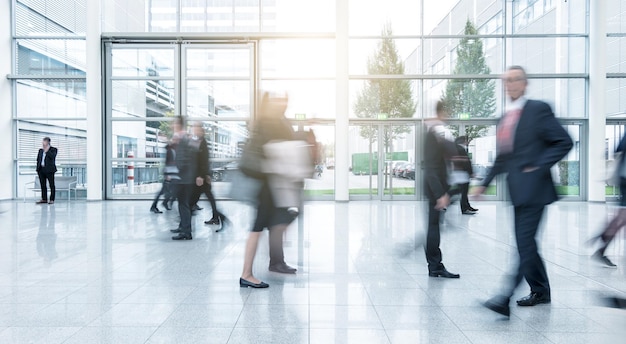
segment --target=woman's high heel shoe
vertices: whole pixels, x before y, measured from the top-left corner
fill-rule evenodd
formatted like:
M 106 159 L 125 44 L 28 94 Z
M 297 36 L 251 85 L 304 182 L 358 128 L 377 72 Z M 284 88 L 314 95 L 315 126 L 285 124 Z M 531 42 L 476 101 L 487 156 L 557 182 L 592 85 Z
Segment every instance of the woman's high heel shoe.
M 254 288 L 268 288 L 269 286 L 268 284 L 263 282 L 257 283 L 253 283 L 242 278 L 241 277 L 239 281 L 240 287 L 245 288 L 249 287 Z

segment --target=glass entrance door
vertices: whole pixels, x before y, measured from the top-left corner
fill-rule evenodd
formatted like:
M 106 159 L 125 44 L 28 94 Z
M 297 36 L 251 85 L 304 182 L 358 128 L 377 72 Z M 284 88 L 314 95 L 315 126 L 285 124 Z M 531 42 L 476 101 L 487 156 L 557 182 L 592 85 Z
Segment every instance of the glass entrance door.
M 248 134 L 245 122 L 250 119 L 254 105 L 255 47 L 254 43 L 222 43 L 218 44 L 182 43 L 106 43 L 106 135 L 107 145 L 106 164 L 107 168 L 106 198 L 151 198 L 160 190 L 163 180 L 163 168 L 167 144 L 172 136 L 171 123 L 176 115 L 181 115 L 187 119 L 188 124 L 201 123 L 204 128 L 213 170 L 211 174 L 221 173 L 240 156 L 241 146 Z M 216 180 L 215 191 L 221 196 L 219 188 Z
M 420 161 L 417 157 L 416 151 L 416 122 L 408 122 L 404 123 L 367 123 L 351 125 L 349 130 L 350 144 L 350 167 L 349 186 L 350 198 L 357 200 L 368 199 L 391 200 L 416 200 L 418 193 L 416 180 L 420 180 L 421 176 Z

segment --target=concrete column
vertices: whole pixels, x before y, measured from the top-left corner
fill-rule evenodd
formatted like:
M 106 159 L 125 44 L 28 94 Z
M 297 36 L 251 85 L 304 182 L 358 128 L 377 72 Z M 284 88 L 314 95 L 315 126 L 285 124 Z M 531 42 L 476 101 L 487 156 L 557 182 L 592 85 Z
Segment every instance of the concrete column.
M 583 168 L 587 169 L 588 200 L 595 202 L 605 202 L 605 193 L 604 168 L 597 168 L 605 165 L 605 137 L 606 115 L 604 103 L 605 99 L 606 81 L 606 1 L 590 1 L 589 58 L 589 96 L 588 159 L 587 165 Z
M 101 27 L 101 0 L 90 0 L 86 2 L 87 4 L 87 28 L 86 36 L 87 58 L 86 83 L 87 99 L 87 200 L 103 200 L 103 162 L 104 147 L 102 121 L 104 115 L 101 104 L 101 84 L 102 80 L 101 59 L 101 45 L 100 41 Z
M 348 183 L 349 163 L 348 133 L 349 127 L 349 86 L 348 35 L 349 0 L 336 0 L 336 102 L 335 143 L 335 201 L 349 201 L 349 187 Z
M 16 170 L 13 160 L 15 156 L 14 128 L 12 120 L 13 113 L 12 100 L 12 82 L 5 77 L 9 74 L 12 74 L 12 64 L 11 59 L 14 54 L 12 54 L 12 41 L 11 1 L 2 1 L 0 4 L 0 21 L 5 29 L 0 31 L 0 51 L 5 52 L 0 55 L 0 147 L 3 147 L 3 152 L 0 156 L 0 178 L 3 182 L 3 187 L 0 188 L 0 200 L 12 199 L 16 188 L 15 174 Z

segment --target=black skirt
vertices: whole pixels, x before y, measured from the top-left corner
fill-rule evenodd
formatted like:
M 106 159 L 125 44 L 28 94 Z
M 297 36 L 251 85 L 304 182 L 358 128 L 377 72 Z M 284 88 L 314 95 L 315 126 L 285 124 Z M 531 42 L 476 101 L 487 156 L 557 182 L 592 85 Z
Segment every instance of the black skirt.
M 258 202 L 256 219 L 252 231 L 255 232 L 260 232 L 267 228 L 279 225 L 288 225 L 295 219 L 297 215 L 288 212 L 287 208 L 279 208 L 275 207 L 267 180 L 264 180 L 258 198 Z

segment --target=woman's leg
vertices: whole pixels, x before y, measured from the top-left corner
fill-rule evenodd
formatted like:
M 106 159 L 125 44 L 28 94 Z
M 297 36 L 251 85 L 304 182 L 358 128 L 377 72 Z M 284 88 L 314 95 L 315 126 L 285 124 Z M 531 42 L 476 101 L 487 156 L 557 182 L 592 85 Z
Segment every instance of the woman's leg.
M 246 245 L 244 257 L 244 262 L 242 274 L 241 278 L 248 281 L 256 284 L 262 282 L 254 277 L 252 272 L 253 264 L 258 244 L 259 238 L 262 232 L 250 232 Z

